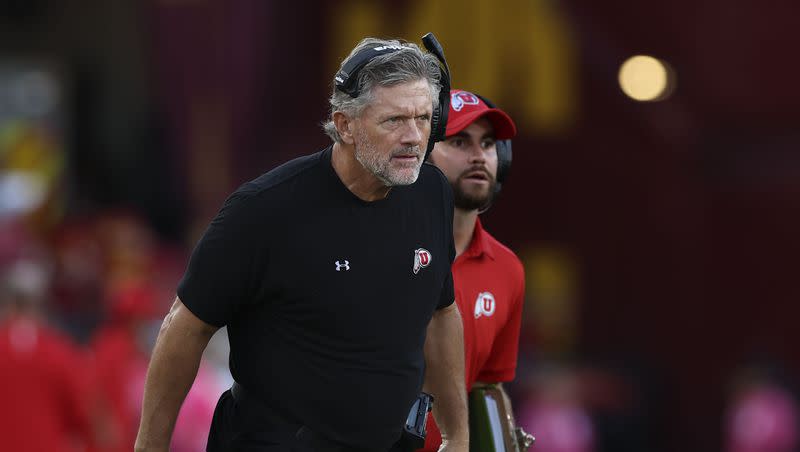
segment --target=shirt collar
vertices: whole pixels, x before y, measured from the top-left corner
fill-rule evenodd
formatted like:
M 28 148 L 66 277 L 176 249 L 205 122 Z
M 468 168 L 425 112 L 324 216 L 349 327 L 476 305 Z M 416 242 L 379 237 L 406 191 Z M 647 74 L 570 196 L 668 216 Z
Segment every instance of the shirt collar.
M 465 257 L 472 258 L 477 258 L 484 254 L 485 254 L 490 258 L 494 260 L 494 254 L 492 246 L 488 238 L 487 234 L 483 228 L 479 216 L 476 220 L 472 238 L 468 247 L 463 254 Z

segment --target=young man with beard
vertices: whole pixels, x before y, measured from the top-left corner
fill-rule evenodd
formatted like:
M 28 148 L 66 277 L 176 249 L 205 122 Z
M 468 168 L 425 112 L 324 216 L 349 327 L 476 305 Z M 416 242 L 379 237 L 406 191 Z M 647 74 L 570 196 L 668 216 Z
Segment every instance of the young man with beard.
M 450 265 L 455 254 L 452 236 L 453 196 L 441 171 L 423 163 L 439 98 L 441 70 L 435 57 L 412 44 L 368 38 L 362 41 L 343 62 L 330 99 L 332 113 L 323 128 L 335 143 L 321 151 L 289 162 L 240 187 L 226 202 L 195 248 L 174 303 L 161 328 L 148 373 L 136 451 L 166 451 L 178 410 L 195 376 L 202 351 L 216 329 L 227 324 L 230 341 L 230 368 L 236 383 L 218 402 L 206 450 L 210 451 L 333 452 L 402 450 L 397 443 L 410 409 L 422 386 L 436 397 L 434 409 L 446 440 L 441 451 L 468 451 L 468 431 L 463 368 L 463 337 L 459 311 L 455 305 Z
M 452 266 L 456 295 L 456 302 L 462 314 L 466 355 L 465 368 L 467 391 L 485 385 L 511 381 L 515 376 L 519 335 L 524 293 L 524 274 L 522 264 L 514 253 L 483 229 L 479 215 L 489 207 L 498 191 L 498 149 L 498 140 L 510 140 L 516 133 L 516 127 L 511 118 L 502 110 L 488 106 L 482 98 L 468 91 L 452 90 L 445 140 L 436 144 L 428 160 L 443 171 L 452 186 L 455 206 L 453 229 L 457 257 Z M 429 419 L 427 436 L 424 451 L 436 451 L 440 443 L 439 431 L 436 425 L 440 418 L 434 414 L 436 421 Z

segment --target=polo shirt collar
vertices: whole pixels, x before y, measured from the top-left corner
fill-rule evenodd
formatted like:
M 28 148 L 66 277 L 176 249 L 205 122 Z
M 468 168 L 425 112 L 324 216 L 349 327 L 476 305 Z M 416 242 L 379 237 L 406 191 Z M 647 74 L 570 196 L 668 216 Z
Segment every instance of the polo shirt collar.
M 479 216 L 476 220 L 475 227 L 472 238 L 468 247 L 463 254 L 465 257 L 472 258 L 477 258 L 484 254 L 493 260 L 495 259 L 492 245 L 488 239 L 487 234 L 483 228 Z

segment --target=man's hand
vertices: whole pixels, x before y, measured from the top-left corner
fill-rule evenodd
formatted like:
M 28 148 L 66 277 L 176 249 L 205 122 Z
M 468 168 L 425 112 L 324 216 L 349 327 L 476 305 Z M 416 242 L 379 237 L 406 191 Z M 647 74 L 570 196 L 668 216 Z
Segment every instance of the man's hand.
M 469 443 L 461 441 L 453 441 L 443 440 L 437 452 L 469 452 Z

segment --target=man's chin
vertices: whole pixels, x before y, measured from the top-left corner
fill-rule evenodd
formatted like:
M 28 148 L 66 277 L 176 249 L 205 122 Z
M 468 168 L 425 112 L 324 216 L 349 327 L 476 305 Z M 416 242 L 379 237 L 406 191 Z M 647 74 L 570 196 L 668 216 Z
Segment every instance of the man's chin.
M 402 186 L 411 185 L 415 183 L 418 178 L 418 174 L 414 174 L 407 177 L 397 178 L 393 178 L 391 182 L 392 182 L 392 186 Z
M 385 185 L 390 186 L 401 186 L 410 185 L 416 182 L 419 175 L 419 171 L 395 171 L 388 175 L 384 174 L 380 176 L 378 176 L 381 181 L 383 181 Z
M 471 187 L 471 189 L 467 189 L 459 188 L 458 190 L 460 193 L 460 197 L 464 199 L 472 200 L 475 202 L 487 202 L 491 194 L 491 189 L 488 187 Z
M 488 204 L 488 200 L 487 202 L 478 204 L 470 202 L 471 203 L 466 203 L 458 202 L 460 203 L 455 203 L 454 207 L 461 210 L 465 211 L 469 211 L 478 210 L 482 208 Z
M 416 182 L 420 172 L 421 166 L 419 164 L 411 166 L 403 166 L 392 168 L 391 172 L 386 179 L 390 181 L 392 186 L 397 186 L 410 185 Z
M 490 196 L 488 195 L 477 196 L 465 193 L 464 191 L 458 192 L 454 192 L 454 206 L 463 210 L 477 210 L 487 205 L 490 200 Z

